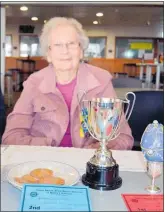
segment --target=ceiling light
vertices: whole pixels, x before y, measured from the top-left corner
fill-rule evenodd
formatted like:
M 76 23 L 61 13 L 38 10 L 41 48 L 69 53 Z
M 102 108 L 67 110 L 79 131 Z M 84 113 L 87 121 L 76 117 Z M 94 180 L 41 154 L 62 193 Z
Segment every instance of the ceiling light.
M 39 19 L 36 17 L 32 17 L 31 20 L 33 21 L 37 21 Z
M 48 22 L 46 21 L 48 20 L 44 20 L 44 23 Z
M 147 21 L 146 25 L 147 24 L 149 27 L 151 25 L 150 21 Z
M 28 7 L 24 6 L 20 7 L 20 10 L 23 11 L 27 11 L 28 9 Z
M 98 24 L 98 21 L 93 21 L 93 24 Z
M 100 12 L 95 15 L 99 17 L 103 16 L 103 13 Z

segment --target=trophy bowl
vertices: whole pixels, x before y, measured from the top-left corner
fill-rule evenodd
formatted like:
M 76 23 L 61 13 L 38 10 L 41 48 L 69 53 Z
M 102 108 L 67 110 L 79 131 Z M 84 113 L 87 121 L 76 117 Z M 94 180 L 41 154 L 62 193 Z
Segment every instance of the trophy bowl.
M 90 100 L 85 99 L 86 94 L 85 91 L 79 103 L 80 105 L 80 109 L 83 121 L 83 126 L 84 124 L 89 134 L 100 143 L 100 147 L 96 150 L 94 156 L 87 162 L 86 169 L 86 173 L 82 177 L 82 182 L 91 188 L 101 190 L 113 190 L 119 188 L 122 184 L 122 180 L 119 174 L 119 166 L 116 162 L 112 156 L 112 152 L 107 148 L 107 143 L 116 138 L 117 138 L 120 133 L 119 130 L 121 123 L 122 125 L 121 119 L 124 114 L 124 105 L 127 104 L 127 108 L 125 114 L 127 120 L 128 120 L 132 112 L 134 106 L 135 100 L 135 94 L 131 92 L 127 92 L 125 100 L 122 100 L 118 98 L 93 98 Z M 133 102 L 130 108 L 130 102 L 127 96 L 129 95 L 133 95 Z

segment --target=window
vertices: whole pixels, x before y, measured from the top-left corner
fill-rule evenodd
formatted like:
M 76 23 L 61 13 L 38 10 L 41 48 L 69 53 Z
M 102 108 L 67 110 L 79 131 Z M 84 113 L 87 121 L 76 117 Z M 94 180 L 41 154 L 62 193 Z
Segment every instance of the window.
M 10 35 L 6 35 L 5 40 L 5 56 L 8 57 L 12 56 L 12 36 Z
M 106 37 L 89 37 L 89 44 L 88 49 L 84 52 L 84 56 L 90 58 L 98 58 L 105 57 L 106 40 Z
M 158 41 L 158 55 L 162 54 L 163 56 L 164 52 L 164 44 L 163 39 L 162 41 Z
M 21 35 L 20 38 L 20 55 L 21 57 L 36 56 L 40 56 L 39 40 L 38 36 L 27 36 Z
M 136 58 L 141 58 L 144 56 L 145 59 L 153 59 L 154 57 L 154 40 L 152 39 L 134 38 L 121 38 L 117 37 L 116 40 L 116 53 L 115 57 L 118 58 L 131 58 L 129 59 Z

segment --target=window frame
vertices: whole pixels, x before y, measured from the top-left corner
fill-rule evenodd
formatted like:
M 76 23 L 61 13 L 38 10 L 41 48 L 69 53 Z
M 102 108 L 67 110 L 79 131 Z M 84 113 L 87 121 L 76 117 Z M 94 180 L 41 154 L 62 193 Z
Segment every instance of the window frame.
M 6 36 L 10 36 L 11 38 L 11 56 L 6 56 L 6 49 L 5 52 L 5 57 L 13 57 L 13 38 L 12 34 L 6 34 L 5 37 L 6 40 Z M 6 46 L 6 41 L 5 44 Z M 5 48 L 6 48 L 6 47 L 5 46 Z
M 99 58 L 106 58 L 107 56 L 107 36 L 88 36 L 89 40 L 91 38 L 101 38 L 105 39 L 105 43 L 104 54 L 106 56 L 102 57 Z M 96 57 L 92 57 L 90 58 L 94 58 Z M 88 56 L 87 58 L 89 58 Z M 98 58 L 97 56 L 96 58 Z M 89 41 L 89 43 L 90 43 L 90 42 Z

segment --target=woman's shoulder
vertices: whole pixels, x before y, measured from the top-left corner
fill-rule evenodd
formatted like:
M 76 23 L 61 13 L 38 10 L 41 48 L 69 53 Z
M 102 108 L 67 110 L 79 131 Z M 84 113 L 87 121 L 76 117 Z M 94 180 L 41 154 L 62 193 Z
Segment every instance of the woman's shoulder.
M 49 66 L 46 67 L 30 75 L 27 80 L 23 83 L 24 86 L 37 87 L 38 87 L 41 82 L 42 82 L 45 77 L 47 73 L 47 71 L 49 68 Z
M 103 82 L 107 81 L 111 81 L 112 77 L 113 78 L 111 74 L 106 70 L 99 67 L 94 66 L 90 64 L 86 64 L 83 66 L 85 66 L 84 68 L 86 69 L 100 81 L 104 81 Z

